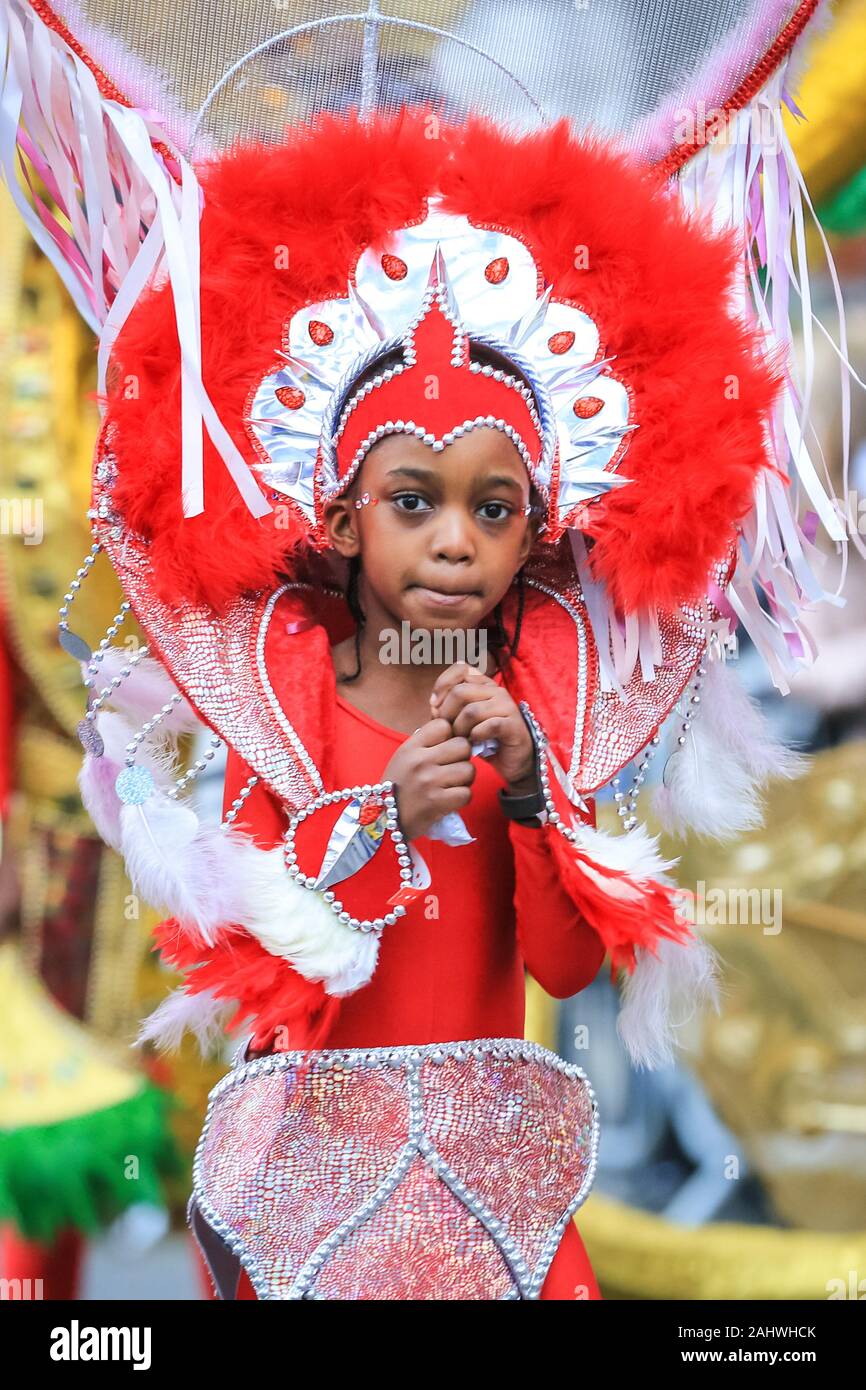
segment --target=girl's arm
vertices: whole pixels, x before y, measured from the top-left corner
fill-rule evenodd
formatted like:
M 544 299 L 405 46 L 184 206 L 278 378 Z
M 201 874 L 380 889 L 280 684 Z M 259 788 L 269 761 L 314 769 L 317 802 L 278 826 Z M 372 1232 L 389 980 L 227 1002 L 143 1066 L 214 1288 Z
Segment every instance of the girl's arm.
M 588 925 L 566 890 L 543 828 L 510 821 L 509 832 L 514 856 L 516 929 L 518 941 L 527 970 L 549 995 L 558 999 L 570 998 L 592 982 L 602 965 L 606 952 L 600 936 Z

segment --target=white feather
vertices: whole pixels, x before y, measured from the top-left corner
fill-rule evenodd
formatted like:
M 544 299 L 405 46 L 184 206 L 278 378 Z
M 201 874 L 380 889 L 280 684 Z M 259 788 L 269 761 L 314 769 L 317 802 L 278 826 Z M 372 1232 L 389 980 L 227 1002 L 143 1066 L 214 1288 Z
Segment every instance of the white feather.
M 624 977 L 617 1029 L 634 1063 L 650 1070 L 672 1062 L 677 1030 L 687 1018 L 711 1004 L 718 1009 L 718 977 L 716 952 L 700 939 L 692 936 L 685 942 L 660 937 L 654 952 L 637 947 L 635 969 Z M 637 882 L 648 879 L 673 887 L 669 871 L 676 867 L 677 859 L 663 859 L 658 846 L 658 838 L 649 834 L 644 826 L 638 825 L 624 834 L 611 834 L 585 826 L 579 828 L 577 844 L 599 864 L 628 874 Z M 634 894 L 640 890 L 595 876 L 585 864 L 582 868 L 609 893 Z
M 700 710 L 693 721 L 685 746 L 672 745 L 664 771 L 664 784 L 656 792 L 652 806 L 664 830 L 684 837 L 690 832 L 720 840 L 730 839 L 763 823 L 762 792 L 771 779 L 800 777 L 809 761 L 776 741 L 758 703 L 747 694 L 736 675 L 721 662 L 709 662 L 704 680 Z M 679 733 L 680 723 L 674 722 L 675 738 Z
M 685 945 L 664 937 L 659 942 L 655 954 L 638 948 L 635 970 L 623 981 L 617 1030 L 635 1065 L 650 1070 L 669 1064 L 674 1060 L 674 1047 L 677 1042 L 676 1033 L 697 1013 L 710 1006 L 719 1011 L 719 975 L 717 953 L 704 941 L 696 936 Z
M 191 995 L 181 988 L 171 992 L 153 1013 L 142 1022 L 134 1047 L 152 1041 L 161 1051 L 175 1051 L 180 1047 L 184 1033 L 189 1030 L 197 1039 L 202 1056 L 209 1056 L 222 1045 L 227 1024 L 237 1004 L 230 999 L 218 999 L 210 989 Z
M 677 859 L 665 860 L 660 853 L 658 836 L 651 835 L 641 823 L 626 833 L 613 834 L 587 825 L 576 824 L 572 827 L 576 832 L 574 843 L 602 867 L 624 873 L 636 880 L 651 878 L 663 881 L 665 873 L 676 866 Z M 609 886 L 611 880 L 603 879 L 600 886 Z
M 270 953 L 286 958 L 306 979 L 321 980 L 330 995 L 348 994 L 370 981 L 378 956 L 378 937 L 344 925 L 319 894 L 297 884 L 287 873 L 281 845 L 264 851 L 244 832 L 200 824 L 189 809 L 155 792 L 143 806 L 124 806 L 121 813 L 122 849 L 133 886 L 148 902 L 178 918 L 182 925 L 206 943 L 212 943 L 220 930 L 233 926 L 246 928 Z
M 96 757 L 88 752 L 84 758 L 78 776 L 78 784 L 83 805 L 103 841 L 116 852 L 121 853 L 120 809 L 121 804 L 115 790 L 116 779 L 121 769 L 119 765 L 106 756 Z
M 154 736 L 141 743 L 135 761 L 149 770 L 157 786 L 167 790 L 177 778 L 176 749 L 173 738 Z M 109 710 L 101 710 L 96 718 L 96 725 L 104 745 L 104 756 L 122 767 L 126 759 L 126 747 L 136 731 L 136 724 L 121 713 Z
M 122 805 L 113 786 L 125 762 L 127 746 L 136 730 L 136 725 L 119 712 L 103 709 L 96 715 L 96 728 L 103 741 L 104 752 L 100 758 L 89 752 L 84 757 L 78 780 L 82 801 L 101 838 L 115 851 L 122 852 L 121 814 Z M 160 740 L 150 739 L 140 746 L 137 762 L 148 768 L 158 787 L 169 788 L 176 777 L 176 753 L 172 738 Z
M 152 656 L 146 656 L 138 659 L 131 671 L 110 694 L 109 703 L 135 723 L 136 729 L 159 712 L 178 692 L 166 668 Z M 129 664 L 131 654 L 120 647 L 107 647 L 95 671 L 96 688 L 101 691 L 120 675 L 122 668 Z M 188 701 L 184 696 L 160 722 L 159 728 L 175 735 L 191 732 L 202 723 Z M 87 662 L 81 664 L 82 674 L 87 671 Z

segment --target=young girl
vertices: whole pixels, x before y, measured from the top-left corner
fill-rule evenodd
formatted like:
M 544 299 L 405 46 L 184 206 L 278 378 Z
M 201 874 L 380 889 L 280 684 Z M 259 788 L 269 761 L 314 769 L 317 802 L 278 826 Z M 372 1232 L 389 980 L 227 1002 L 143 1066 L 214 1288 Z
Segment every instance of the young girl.
M 540 821 L 527 813 L 508 820 L 498 797 L 528 798 L 537 792 L 535 746 L 527 722 L 503 683 L 503 670 L 491 648 L 483 670 L 464 663 L 443 667 L 382 662 L 382 636 L 409 623 L 413 631 L 482 630 L 508 593 L 532 546 L 539 523 L 530 514 L 530 480 L 513 442 L 494 428 L 481 428 L 437 455 L 415 438 L 389 437 L 372 447 L 350 489 L 328 507 L 327 528 L 334 549 L 358 564 L 356 633 L 332 649 L 336 681 L 326 678 L 335 708 L 332 779 L 335 786 L 394 782 L 401 830 L 409 843 L 420 842 L 435 891 L 418 902 L 383 940 L 375 975 L 365 988 L 345 998 L 325 1037 L 329 1048 L 365 1048 L 483 1038 L 521 1039 L 524 1026 L 524 965 L 555 998 L 571 997 L 595 977 L 605 948 L 573 906 L 539 837 Z M 569 1223 L 541 1290 L 541 1298 L 599 1297 L 596 1283 L 576 1228 Z M 261 845 L 279 844 L 285 827 L 282 807 L 268 792 L 251 793 L 243 820 Z M 472 842 L 454 847 L 426 838 L 435 822 L 455 811 L 461 813 Z M 226 786 L 229 803 L 250 776 L 250 769 L 230 754 Z M 310 1045 L 309 1029 L 287 1027 L 274 1045 L 290 1050 Z M 290 695 L 294 673 L 277 665 L 269 673 L 282 701 Z M 483 761 L 472 759 L 472 744 L 495 740 L 497 750 Z M 513 655 L 520 639 L 516 631 L 509 644 Z M 509 1161 L 520 1162 L 516 1141 Z M 468 1296 L 466 1283 L 454 1293 Z
M 94 526 L 158 657 L 100 658 L 110 679 L 83 721 L 85 799 L 104 834 L 121 849 L 140 892 L 172 913 L 156 932 L 162 955 L 188 977 L 143 1031 L 168 1046 L 189 1026 L 207 1043 L 223 1028 L 250 1036 L 212 1098 L 197 1156 L 190 1218 L 222 1295 L 268 1298 L 597 1298 L 598 1290 L 572 1218 L 592 1186 L 599 1135 L 595 1099 L 582 1069 L 523 1039 L 525 969 L 555 998 L 577 994 L 608 960 L 626 979 L 620 1031 L 635 1060 L 653 1066 L 669 1057 L 676 985 L 689 1010 L 712 992 L 712 961 L 681 918 L 665 863 L 633 812 L 660 726 L 680 698 L 687 700 L 671 762 L 686 742 L 711 658 L 720 656 L 738 525 L 767 462 L 766 422 L 780 383 L 728 303 L 738 250 L 690 221 L 656 184 L 602 145 L 576 142 L 565 124 L 518 140 L 481 121 L 432 129 L 423 113 L 329 118 L 269 150 L 237 151 L 207 169 L 200 242 L 203 373 L 221 420 L 236 422 L 244 462 L 202 406 L 222 456 L 194 449 L 189 379 L 164 349 L 176 308 L 164 285 L 142 297 L 113 350 L 118 388 L 109 403 L 94 475 Z M 199 718 L 229 745 L 223 827 L 201 826 L 174 781 L 165 743 Z M 632 795 L 619 794 L 622 834 L 596 830 L 592 796 L 639 757 Z M 475 665 L 441 655 L 455 634 L 482 655 Z M 393 661 L 397 636 L 435 659 Z

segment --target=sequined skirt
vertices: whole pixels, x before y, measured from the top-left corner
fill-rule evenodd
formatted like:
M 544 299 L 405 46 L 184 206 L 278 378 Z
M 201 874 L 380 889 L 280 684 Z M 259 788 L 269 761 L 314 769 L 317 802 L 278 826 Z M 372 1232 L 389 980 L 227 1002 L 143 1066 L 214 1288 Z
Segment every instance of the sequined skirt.
M 260 1299 L 536 1299 L 569 1220 L 588 1195 L 595 1174 L 598 1137 L 597 1102 L 584 1072 L 539 1045 L 514 1039 L 486 1039 L 411 1047 L 327 1050 L 305 1054 L 286 1053 L 237 1064 L 212 1092 L 196 1155 L 189 1217 L 222 1298 L 234 1298 L 242 1265 Z

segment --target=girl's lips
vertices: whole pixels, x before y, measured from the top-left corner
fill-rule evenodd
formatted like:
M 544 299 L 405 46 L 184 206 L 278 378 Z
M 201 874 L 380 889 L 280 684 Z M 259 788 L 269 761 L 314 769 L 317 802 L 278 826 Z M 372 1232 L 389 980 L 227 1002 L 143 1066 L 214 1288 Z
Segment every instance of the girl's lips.
M 478 596 L 471 591 L 456 593 L 448 593 L 420 586 L 413 586 L 415 592 L 419 594 L 423 601 L 431 605 L 446 608 L 458 607 L 469 599 Z

